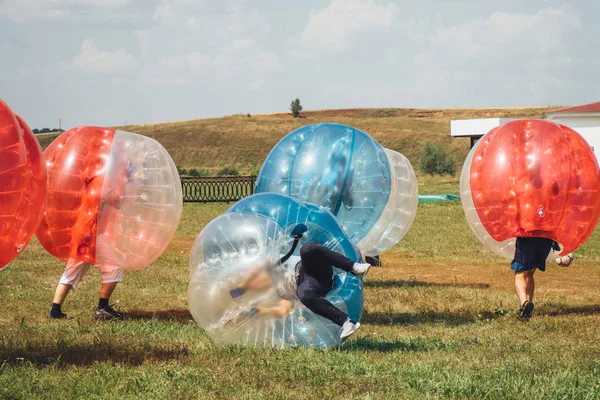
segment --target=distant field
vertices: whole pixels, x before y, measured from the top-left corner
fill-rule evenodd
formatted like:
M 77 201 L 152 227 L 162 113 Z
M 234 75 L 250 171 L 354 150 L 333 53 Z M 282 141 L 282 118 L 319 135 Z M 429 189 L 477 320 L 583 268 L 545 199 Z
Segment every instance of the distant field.
M 95 323 L 91 316 L 97 301 L 100 276 L 94 268 L 62 307 L 71 318 L 61 321 L 48 321 L 45 316 L 64 264 L 47 255 L 37 241 L 0 274 L 0 399 L 60 399 L 64 398 L 101 399 L 354 399 L 450 398 L 495 399 L 600 399 L 600 236 L 597 231 L 578 253 L 572 267 L 564 269 L 550 263 L 546 273 L 536 273 L 536 316 L 527 324 L 515 320 L 517 302 L 507 261 L 490 254 L 477 241 L 466 224 L 460 202 L 420 204 L 414 224 L 403 241 L 383 256 L 383 268 L 374 268 L 365 279 L 365 312 L 357 335 L 338 348 L 325 351 L 303 348 L 279 350 L 238 346 L 217 347 L 192 320 L 187 308 L 188 254 L 196 235 L 210 220 L 225 211 L 229 204 L 185 204 L 182 221 L 170 247 L 153 265 L 139 272 L 127 272 L 112 299 L 118 309 L 127 312 L 128 320 L 114 323 Z M 424 183 L 435 190 L 452 186 L 451 182 L 429 177 Z
M 213 172 L 225 167 L 235 168 L 244 174 L 257 172 L 271 149 L 286 133 L 305 125 L 322 122 L 333 122 L 349 125 L 365 131 L 379 141 L 383 146 L 400 152 L 409 158 L 414 167 L 418 167 L 422 144 L 427 141 L 440 143 L 450 151 L 457 162 L 457 172 L 469 151 L 469 139 L 450 138 L 450 120 L 457 119 L 498 117 L 515 118 L 540 118 L 549 108 L 501 108 L 497 109 L 357 109 L 308 111 L 302 113 L 303 118 L 294 119 L 289 113 L 253 115 L 249 118 L 245 115 L 167 123 L 122 126 L 117 128 L 149 136 L 159 141 L 169 152 L 178 166 L 185 168 L 207 169 Z M 48 134 L 38 136 L 44 149 L 57 135 Z

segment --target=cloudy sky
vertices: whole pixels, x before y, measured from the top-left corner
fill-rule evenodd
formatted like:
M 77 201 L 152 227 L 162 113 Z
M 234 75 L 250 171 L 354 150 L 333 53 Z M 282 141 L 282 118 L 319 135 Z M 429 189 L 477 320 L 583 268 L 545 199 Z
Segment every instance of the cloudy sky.
M 598 41 L 600 34 L 600 0 L 307 0 L 299 1 L 263 0 L 0 0 L 0 96 L 33 127 L 57 127 L 59 117 L 66 128 L 78 125 L 112 125 L 171 121 L 223 115 L 287 111 L 290 101 L 297 96 L 306 109 L 378 107 L 474 107 L 581 104 L 600 100 L 600 56 Z

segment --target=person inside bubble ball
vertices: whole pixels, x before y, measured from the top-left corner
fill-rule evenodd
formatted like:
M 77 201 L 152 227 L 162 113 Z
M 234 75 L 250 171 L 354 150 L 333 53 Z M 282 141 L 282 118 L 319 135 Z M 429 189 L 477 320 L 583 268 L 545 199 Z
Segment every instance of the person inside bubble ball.
M 522 321 L 526 321 L 530 319 L 532 315 L 534 307 L 533 299 L 535 286 L 534 281 L 534 274 L 536 270 L 545 271 L 546 265 L 546 260 L 551 250 L 560 251 L 560 248 L 556 242 L 551 239 L 540 237 L 517 237 L 514 258 L 511 264 L 511 268 L 515 273 L 514 279 L 515 283 L 515 289 L 521 305 L 518 315 L 518 319 Z
M 100 271 L 102 280 L 98 305 L 94 313 L 94 319 L 99 320 L 124 320 L 125 314 L 115 311 L 109 303 L 110 298 L 118 283 L 123 280 L 123 268 L 116 266 L 123 263 L 123 255 L 113 250 L 109 240 L 99 231 L 96 238 L 96 258 L 110 261 L 95 265 Z M 98 214 L 102 214 L 105 222 L 104 231 L 111 232 L 115 223 L 119 217 L 119 210 L 122 205 L 126 183 L 131 179 L 133 172 L 133 165 L 130 159 L 123 168 L 118 169 L 118 175 L 110 184 L 108 194 L 102 197 Z M 91 264 L 71 257 L 67 262 L 65 270 L 57 286 L 50 311 L 47 316 L 52 319 L 62 319 L 68 316 L 62 312 L 61 307 L 71 289 L 75 290 L 83 277 L 88 271 Z
M 345 207 L 350 208 L 353 206 L 353 197 L 351 192 L 353 172 L 347 169 L 347 165 L 348 161 L 347 156 L 344 152 L 344 142 L 340 141 L 334 145 L 332 150 L 328 158 L 327 165 L 319 182 L 315 185 L 309 188 L 306 199 L 307 202 L 317 204 L 326 208 L 336 215 L 337 211 L 337 203 L 340 197 L 342 197 L 342 201 Z
M 255 316 L 270 316 L 282 319 L 292 311 L 294 296 L 289 294 L 295 292 L 298 299 L 312 312 L 330 320 L 341 327 L 340 339 L 345 340 L 359 328 L 360 323 L 349 318 L 347 314 L 333 305 L 325 296 L 333 287 L 333 266 L 358 276 L 362 276 L 367 273 L 371 265 L 367 263 L 356 263 L 350 259 L 320 244 L 309 242 L 300 247 L 300 260 L 295 268 L 296 274 L 295 279 L 279 279 L 280 285 L 276 290 L 282 299 L 275 307 L 254 307 L 244 312 L 247 318 Z M 230 291 L 231 298 L 237 298 L 249 290 L 264 290 L 273 286 L 272 266 L 265 264 L 254 270 L 247 276 L 243 283 Z M 281 259 L 281 263 L 286 262 L 292 254 L 301 235 L 296 234 L 294 244 L 291 251 Z M 295 282 L 296 288 L 292 287 Z

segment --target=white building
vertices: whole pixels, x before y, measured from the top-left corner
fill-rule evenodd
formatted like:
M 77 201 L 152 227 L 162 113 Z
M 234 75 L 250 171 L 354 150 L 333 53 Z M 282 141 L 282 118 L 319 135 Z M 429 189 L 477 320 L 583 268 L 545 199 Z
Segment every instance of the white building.
M 600 153 L 600 102 L 580 106 L 564 108 L 548 112 L 546 119 L 569 127 L 573 129 L 583 136 L 584 138 L 592 148 L 597 158 Z
M 595 152 L 597 159 L 600 152 L 600 102 L 578 106 L 559 109 L 547 112 L 546 119 L 570 127 L 582 135 Z M 451 136 L 456 137 L 469 137 L 471 141 L 471 148 L 475 144 L 477 140 L 492 129 L 512 120 L 507 118 L 486 118 L 488 119 L 451 120 Z
M 451 122 L 451 137 L 469 137 L 471 141 L 471 147 L 484 135 L 494 128 L 513 120 L 509 118 L 487 118 L 483 119 L 453 120 Z

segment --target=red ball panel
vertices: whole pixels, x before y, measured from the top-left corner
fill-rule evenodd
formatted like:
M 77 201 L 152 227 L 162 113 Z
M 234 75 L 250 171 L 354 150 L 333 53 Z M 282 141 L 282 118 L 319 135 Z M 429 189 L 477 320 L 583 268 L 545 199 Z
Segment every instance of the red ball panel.
M 96 236 L 101 195 L 107 161 L 115 130 L 97 127 L 81 127 L 71 129 L 60 136 L 43 152 L 47 161 L 49 183 L 48 200 L 44 216 L 37 233 L 38 239 L 50 254 L 62 260 L 73 258 L 94 264 L 96 251 Z
M 47 195 L 47 175 L 41 148 L 33 133 L 24 121 L 10 110 L 6 104 L 0 100 L 0 268 L 2 268 L 23 251 L 33 236 L 40 222 Z
M 470 171 L 470 185 L 474 204 L 480 219 L 488 233 L 499 242 L 515 237 L 536 236 L 551 238 L 562 244 L 564 254 L 571 252 L 582 245 L 591 234 L 598 221 L 600 206 L 600 175 L 596 159 L 591 149 L 580 135 L 568 127 L 542 120 L 511 121 L 491 131 L 483 138 L 474 155 Z

